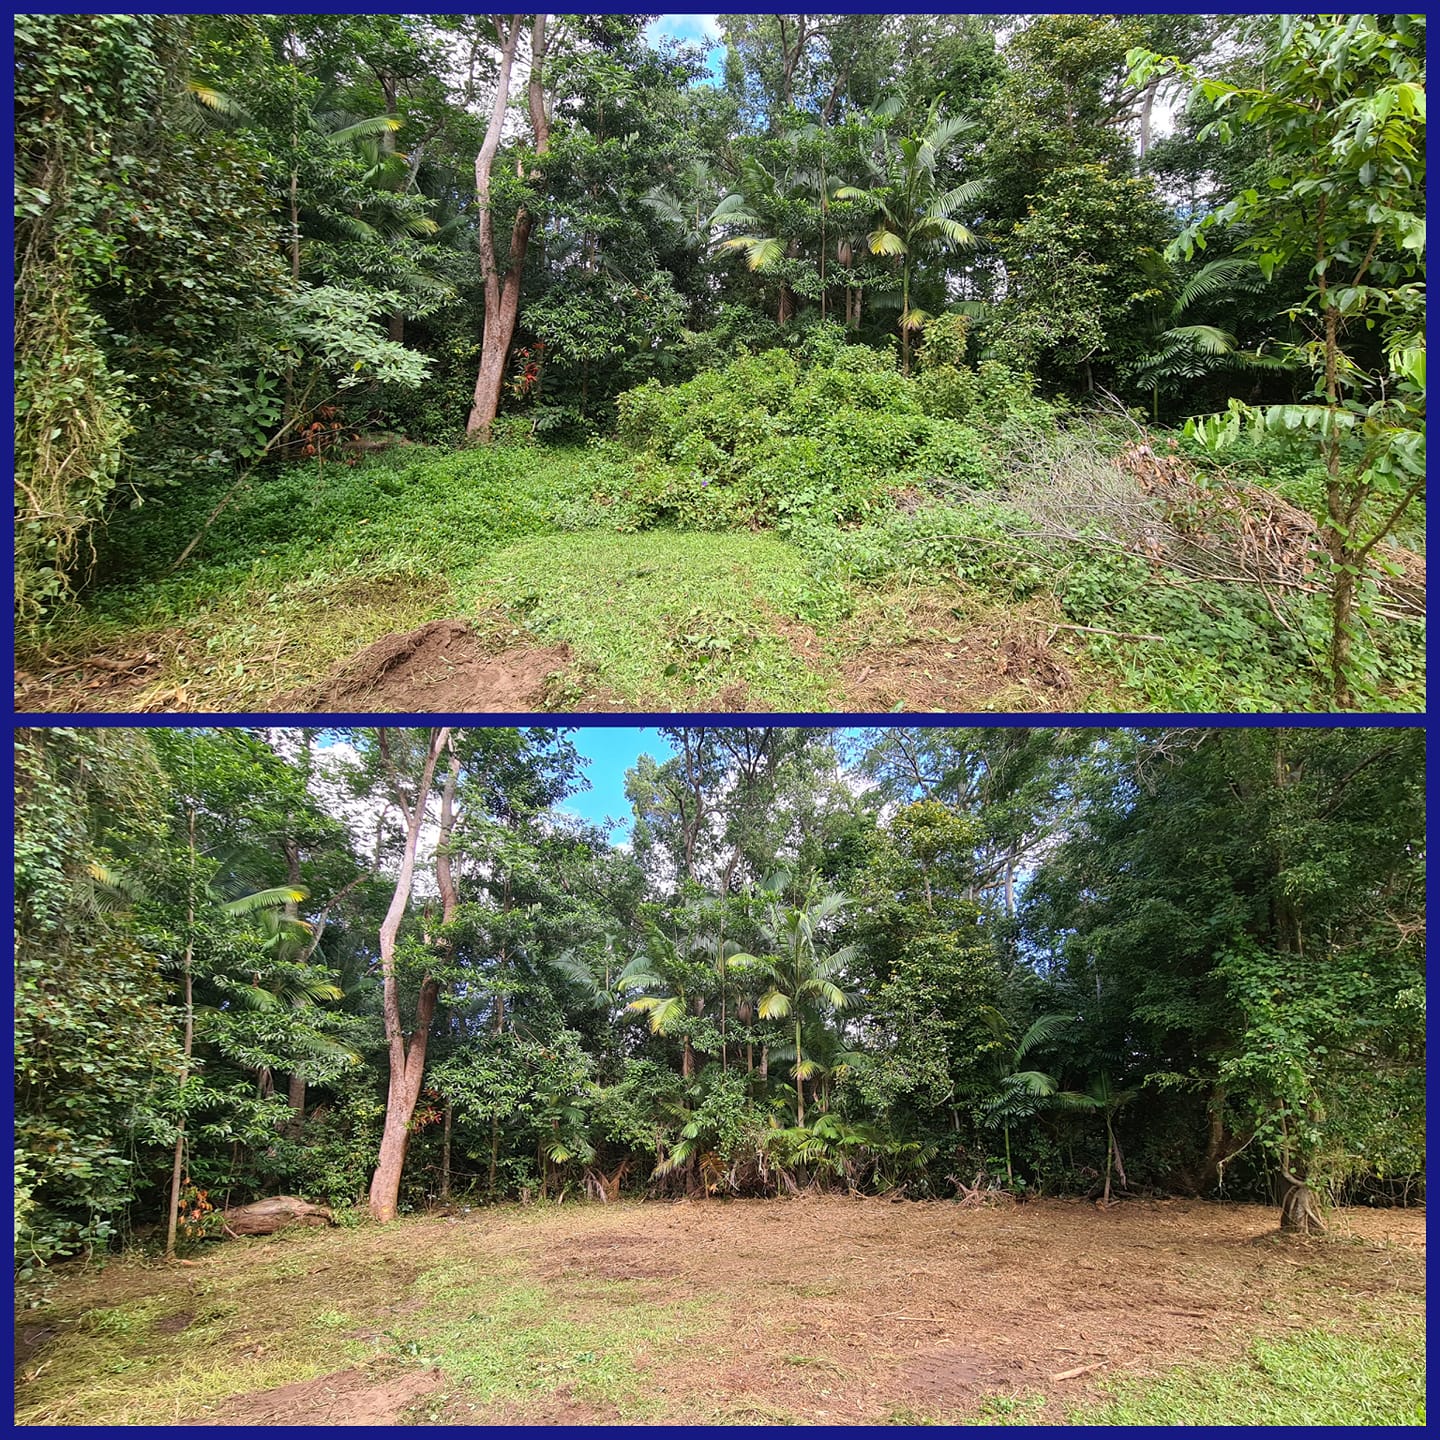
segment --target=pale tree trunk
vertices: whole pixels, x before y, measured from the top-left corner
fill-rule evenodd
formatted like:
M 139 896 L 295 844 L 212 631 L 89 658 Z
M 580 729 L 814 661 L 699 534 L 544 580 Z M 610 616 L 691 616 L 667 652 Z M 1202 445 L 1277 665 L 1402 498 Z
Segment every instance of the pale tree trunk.
M 432 733 L 412 809 L 401 805 L 406 821 L 406 839 L 399 876 L 380 932 L 385 1032 L 389 1050 L 390 1080 L 384 1129 L 369 1198 L 370 1211 L 374 1219 L 385 1224 L 395 1218 L 411 1120 L 420 1094 L 430 1027 L 438 998 L 439 983 L 429 974 L 422 980 L 414 1024 L 408 1042 L 401 1022 L 396 956 L 398 933 L 408 904 L 415 871 L 417 850 L 437 761 L 450 739 L 449 727 L 440 727 Z M 458 762 L 452 754 L 442 811 L 441 856 L 449 839 L 445 823 L 450 820 Z M 437 861 L 437 871 L 449 869 L 448 855 Z M 379 732 L 383 747 L 386 732 Z
M 522 205 L 517 210 L 512 229 L 506 270 L 501 274 L 491 198 L 493 168 L 502 133 L 509 96 L 509 88 L 524 16 L 509 16 L 508 31 L 497 16 L 496 26 L 501 55 L 495 98 L 487 130 L 474 167 L 479 223 L 479 257 L 484 290 L 484 316 L 480 359 L 472 408 L 467 423 L 468 435 L 487 442 L 499 403 L 517 318 L 526 255 L 535 217 Z M 546 15 L 534 16 L 531 33 L 531 61 L 527 95 L 536 156 L 544 156 L 549 150 L 549 120 L 545 111 L 542 72 L 546 41 Z
M 188 816 L 189 866 L 187 902 L 187 941 L 183 957 L 184 997 L 184 1022 L 183 1061 L 178 1084 L 182 1091 L 188 1080 L 193 1049 L 194 1011 L 193 1002 L 193 972 L 195 913 L 194 887 L 197 858 L 196 831 L 196 814 L 192 807 Z M 183 1114 L 178 1123 L 174 1152 L 167 1221 L 166 1259 L 173 1259 L 175 1255 L 178 1225 L 179 1196 L 182 1177 L 185 1141 L 185 1119 Z

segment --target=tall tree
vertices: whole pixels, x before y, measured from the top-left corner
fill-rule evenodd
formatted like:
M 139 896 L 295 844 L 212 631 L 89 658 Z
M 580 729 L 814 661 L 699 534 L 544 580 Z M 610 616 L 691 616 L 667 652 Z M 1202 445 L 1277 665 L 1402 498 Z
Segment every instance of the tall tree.
M 375 734 L 376 749 L 390 796 L 402 817 L 404 838 L 399 871 L 379 934 L 383 990 L 383 1017 L 389 1064 L 389 1079 L 384 1128 L 369 1197 L 371 1215 L 383 1223 L 395 1219 L 411 1121 L 421 1090 L 427 1048 L 440 985 L 427 965 L 420 979 L 413 1022 L 407 1030 L 401 1011 L 398 939 L 414 881 L 421 833 L 431 804 L 434 776 L 442 754 L 450 756 L 441 809 L 441 834 L 435 867 L 447 920 L 453 917 L 453 890 L 446 848 L 454 822 L 453 809 L 458 763 L 450 746 L 450 727 L 434 727 L 424 733 L 425 747 L 411 757 L 419 773 L 403 776 L 391 731 L 381 728 Z
M 522 36 L 529 19 L 529 71 L 525 86 L 531 133 L 530 158 L 537 161 L 549 151 L 551 123 L 547 110 L 544 82 L 548 16 L 491 16 L 500 58 L 495 95 L 484 139 L 475 161 L 475 187 L 479 228 L 478 243 L 485 308 L 479 368 L 466 432 L 487 442 L 499 405 L 518 315 L 527 252 L 536 217 L 532 198 L 524 192 L 518 197 L 507 248 L 502 255 L 496 235 L 494 173 L 510 100 L 510 87 Z M 524 183 L 535 184 L 542 172 L 522 154 L 517 158 L 517 174 Z

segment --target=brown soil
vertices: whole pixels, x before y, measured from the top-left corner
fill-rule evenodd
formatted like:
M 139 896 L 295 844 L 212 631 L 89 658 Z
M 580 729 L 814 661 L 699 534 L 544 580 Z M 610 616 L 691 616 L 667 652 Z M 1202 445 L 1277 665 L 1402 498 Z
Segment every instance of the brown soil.
M 1029 605 L 1008 610 L 976 612 L 964 591 L 943 589 L 904 593 L 889 597 L 883 611 L 866 611 L 856 616 L 839 636 L 844 709 L 879 712 L 896 710 L 942 712 L 1001 710 L 1027 713 L 1086 708 L 1097 679 L 1085 671 L 1084 661 L 1058 651 L 1053 644 L 1058 633 L 1048 617 Z
M 148 1344 L 167 1355 L 209 1323 L 216 1338 L 271 1366 L 264 1386 L 175 1412 L 205 1424 L 405 1424 L 433 1416 L 450 1424 L 766 1423 L 863 1424 L 974 1419 L 987 1398 L 1045 1396 L 1048 1422 L 1113 1378 L 1145 1376 L 1188 1361 L 1227 1362 L 1254 1339 L 1327 1323 L 1361 1327 L 1378 1314 L 1424 1316 L 1424 1211 L 1343 1211 L 1331 1215 L 1329 1234 L 1306 1241 L 1279 1236 L 1277 1209 L 1190 1201 L 1126 1201 L 1104 1210 L 1086 1201 L 1047 1200 L 987 1207 L 806 1195 L 794 1200 L 504 1207 L 353 1230 L 293 1230 L 281 1241 L 226 1241 L 189 1268 L 123 1261 L 58 1276 L 54 1315 L 41 1325 L 17 1316 L 26 1366 L 16 1400 L 29 1423 L 53 1423 L 46 1415 L 106 1424 L 106 1398 L 86 1378 L 90 1309 L 146 1300 L 192 1322 L 179 1336 L 162 1320 Z M 450 1375 L 377 1358 L 364 1366 L 347 1357 L 328 1377 L 291 1384 L 274 1364 L 292 1342 L 314 1362 L 314 1332 L 305 1309 L 337 1308 L 365 1326 L 351 1337 L 386 1345 L 396 1327 L 423 1345 L 428 1290 L 417 1284 L 423 1268 L 460 1262 L 493 1281 L 486 1291 L 498 1299 L 512 1283 L 542 1286 L 554 1311 L 583 1323 L 600 1308 L 688 1305 L 680 1338 L 622 1352 L 651 1404 L 641 1414 L 625 1398 L 583 1394 L 520 1367 L 507 1397 L 486 1403 Z M 294 1316 L 296 1342 L 275 1339 L 275 1316 Z M 82 1377 L 92 1398 L 81 1412 L 64 1403 Z M 207 1321 L 204 1306 L 229 1298 L 225 1319 Z
M 1153 1373 L 1190 1358 L 1231 1359 L 1255 1336 L 1347 1317 L 1361 1300 L 1398 1296 L 1424 1308 L 1424 1217 L 1419 1212 L 1344 1212 L 1327 1238 L 1306 1243 L 1280 1238 L 1274 1209 L 1183 1201 L 1132 1201 L 1103 1210 L 1088 1202 L 1052 1200 L 973 1211 L 945 1202 L 913 1204 L 835 1197 L 805 1197 L 796 1201 L 709 1202 L 647 1207 L 642 1225 L 629 1205 L 576 1211 L 566 1238 L 516 1234 L 514 1247 L 552 1284 L 601 1278 L 636 1283 L 641 1297 L 719 1296 L 724 1318 L 681 1361 L 655 1365 L 648 1374 L 672 1399 L 672 1420 L 874 1424 L 906 1415 L 936 1420 L 964 1419 L 988 1396 L 1047 1395 L 1052 1416 L 1095 1393 L 1100 1380 Z M 608 1423 L 613 1416 L 563 1403 L 563 1398 L 475 1414 L 458 1398 L 445 1413 L 450 1423 Z
M 723 1343 L 670 1370 L 665 1381 L 671 1393 L 699 1388 L 721 1415 L 749 1421 L 786 1413 L 805 1423 L 875 1423 L 904 1408 L 936 1419 L 964 1416 L 987 1394 L 1043 1393 L 1074 1401 L 1105 1376 L 1153 1372 L 1190 1356 L 1234 1354 L 1255 1331 L 1290 1328 L 1346 1313 L 1359 1297 L 1423 1292 L 1423 1218 L 1410 1211 L 1346 1215 L 1347 1236 L 1303 1246 L 1279 1239 L 1271 1209 L 1186 1202 L 1128 1202 L 1104 1212 L 1088 1202 L 1045 1201 L 977 1212 L 946 1203 L 906 1204 L 829 1197 L 793 1201 L 676 1206 L 647 1225 L 635 1273 L 653 1276 L 669 1267 L 668 1292 L 725 1293 L 732 1308 Z M 1380 1257 L 1375 1242 L 1388 1233 L 1412 1248 Z M 603 1233 L 590 1242 L 590 1254 L 623 1255 Z
M 441 1386 L 443 1378 L 439 1370 L 408 1370 L 379 1379 L 370 1369 L 359 1367 L 313 1380 L 233 1398 L 203 1419 L 184 1422 L 194 1426 L 334 1425 L 355 1426 L 396 1424 L 407 1407 Z
M 358 711 L 498 713 L 535 711 L 545 708 L 546 687 L 571 661 L 568 646 L 541 648 L 514 647 L 495 653 L 482 636 L 461 620 L 435 620 L 407 633 L 387 636 L 343 663 L 327 681 L 279 698 L 278 708 Z

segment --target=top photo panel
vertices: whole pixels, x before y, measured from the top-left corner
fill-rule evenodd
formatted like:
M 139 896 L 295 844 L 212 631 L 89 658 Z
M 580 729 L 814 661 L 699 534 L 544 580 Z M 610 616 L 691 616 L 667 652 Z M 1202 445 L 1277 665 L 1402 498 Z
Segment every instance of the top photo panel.
M 1405 15 L 25 15 L 16 17 L 16 711 L 28 714 L 677 712 L 1224 713 L 1421 712 L 1425 693 L 1425 17 Z

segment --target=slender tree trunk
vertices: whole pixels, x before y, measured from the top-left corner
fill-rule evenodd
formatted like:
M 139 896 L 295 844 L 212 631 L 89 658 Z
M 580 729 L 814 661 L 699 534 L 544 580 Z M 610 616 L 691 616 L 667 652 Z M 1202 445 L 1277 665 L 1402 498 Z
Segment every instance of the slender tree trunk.
M 795 1033 L 795 1053 L 797 1108 L 797 1125 L 803 1129 L 805 1123 L 803 1081 L 800 1068 L 802 1059 L 801 1050 L 801 1028 L 797 1014 Z M 798 1007 L 798 996 L 796 1002 Z
M 902 262 L 902 312 L 901 319 L 902 363 L 902 374 L 908 378 L 910 372 L 911 344 L 911 328 L 909 322 L 911 268 L 908 254 Z
M 1213 1088 L 1210 1097 L 1206 1151 L 1202 1162 L 1200 1191 L 1206 1193 L 1215 1189 L 1221 1178 L 1220 1168 L 1225 1146 L 1224 1112 L 1226 1097 L 1226 1087 L 1217 1083 Z
M 396 956 L 398 934 L 410 897 L 420 835 L 438 757 L 451 738 L 448 726 L 433 730 L 412 807 L 406 815 L 406 840 L 399 874 L 380 933 L 383 986 L 383 1017 L 389 1050 L 390 1078 L 385 1124 L 369 1198 L 371 1215 L 384 1224 L 395 1218 L 411 1119 L 420 1093 L 430 1026 L 438 997 L 438 983 L 429 975 L 422 980 L 415 1021 L 408 1043 L 401 1021 Z M 453 800 L 453 772 L 445 793 Z M 449 840 L 442 815 L 442 847 Z
M 1152 118 L 1153 108 L 1160 82 L 1157 78 L 1149 84 L 1143 94 L 1140 117 L 1139 148 L 1139 158 L 1143 160 L 1147 153 L 1151 143 Z
M 506 271 L 501 274 L 491 198 L 493 168 L 503 129 L 512 73 L 524 16 L 510 16 L 507 33 L 497 18 L 497 38 L 500 42 L 500 62 L 494 106 L 475 166 L 480 262 L 485 298 L 480 364 L 466 433 L 487 442 L 498 408 L 517 318 L 525 260 L 535 217 L 522 205 L 517 209 L 510 240 Z M 533 18 L 528 100 L 536 157 L 545 155 L 549 148 L 549 120 L 545 113 L 542 69 L 545 51 L 546 16 Z
M 398 117 L 398 91 L 396 77 L 386 72 L 382 72 L 377 76 L 380 81 L 386 116 L 393 118 Z M 393 310 L 388 317 L 388 338 L 394 343 L 404 343 L 405 337 L 406 316 L 404 310 Z M 379 135 L 379 147 L 383 155 L 393 156 L 397 150 L 395 132 L 385 128 Z M 401 194 L 409 189 L 410 182 L 408 177 Z
M 1107 1145 L 1106 1171 L 1104 1185 L 1103 1202 L 1108 1208 L 1111 1198 L 1111 1182 L 1114 1154 L 1114 1138 L 1113 1129 L 1108 1111 L 1106 1115 Z
M 493 1196 L 496 1185 L 500 1131 L 498 1115 L 492 1115 L 488 1180 L 488 1191 Z
M 188 1080 L 193 1049 L 194 1012 L 193 999 L 193 973 L 195 910 L 195 873 L 197 861 L 196 815 L 192 807 L 188 815 L 189 868 L 187 894 L 187 941 L 183 957 L 184 1013 L 183 1060 L 178 1084 L 182 1091 Z M 185 1116 L 179 1118 L 174 1150 L 167 1222 L 166 1259 L 173 1259 L 175 1255 L 178 1225 L 179 1197 L 183 1169 L 185 1138 Z
M 444 1112 L 441 1173 L 439 1198 L 443 1203 L 450 1199 L 451 1168 L 451 1144 L 453 1113 L 453 1104 L 447 1103 Z
M 283 1128 L 290 1135 L 298 1134 L 303 1121 L 306 1092 L 306 1079 L 302 1069 L 297 1067 L 289 1076 L 288 1087 L 289 1114 Z M 286 864 L 287 885 L 297 890 L 301 883 L 300 853 L 298 843 L 292 836 L 286 836 L 282 843 Z M 288 921 L 299 921 L 299 902 L 291 899 L 284 902 L 283 914 Z M 318 934 L 302 959 L 302 963 L 307 962 L 318 946 Z

